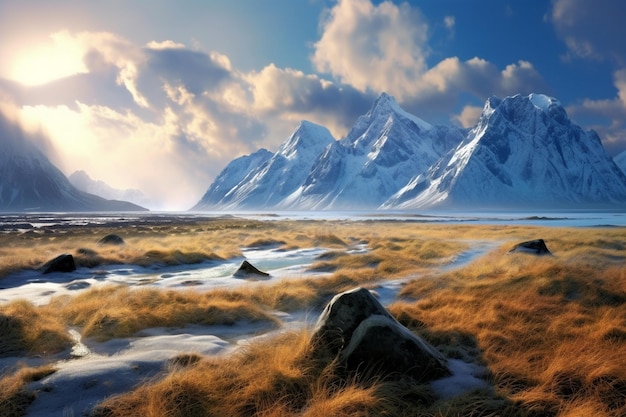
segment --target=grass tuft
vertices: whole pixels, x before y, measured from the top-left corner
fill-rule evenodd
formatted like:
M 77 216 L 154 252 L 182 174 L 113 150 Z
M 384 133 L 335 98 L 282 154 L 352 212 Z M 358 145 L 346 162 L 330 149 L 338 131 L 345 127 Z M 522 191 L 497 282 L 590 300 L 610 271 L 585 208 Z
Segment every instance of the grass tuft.
M 71 346 L 72 341 L 63 324 L 59 322 L 54 315 L 50 316 L 26 300 L 17 300 L 0 307 L 0 344 L 0 356 L 45 355 L 57 353 Z
M 36 394 L 26 389 L 26 385 L 31 382 L 39 380 L 55 372 L 54 368 L 50 366 L 43 366 L 35 368 L 27 367 L 22 367 L 13 373 L 0 378 L 0 414 L 4 417 L 20 417 L 25 416 L 29 405 L 36 399 Z

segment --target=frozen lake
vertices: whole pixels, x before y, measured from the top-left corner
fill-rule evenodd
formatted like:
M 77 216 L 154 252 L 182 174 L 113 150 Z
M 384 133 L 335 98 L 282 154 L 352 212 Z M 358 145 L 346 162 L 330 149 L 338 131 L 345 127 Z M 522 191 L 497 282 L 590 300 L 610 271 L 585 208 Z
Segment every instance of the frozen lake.
M 483 211 L 479 212 L 443 211 L 383 211 L 369 210 L 367 211 L 265 211 L 209 212 L 196 213 L 188 212 L 92 213 L 7 213 L 0 215 L 0 233 L 20 231 L 50 227 L 95 226 L 133 224 L 137 225 L 157 223 L 190 222 L 205 218 L 236 217 L 266 221 L 279 220 L 390 220 L 421 223 L 464 224 L 507 224 L 564 227 L 626 227 L 626 211 L 607 210 L 585 211 L 581 210 L 559 211 Z

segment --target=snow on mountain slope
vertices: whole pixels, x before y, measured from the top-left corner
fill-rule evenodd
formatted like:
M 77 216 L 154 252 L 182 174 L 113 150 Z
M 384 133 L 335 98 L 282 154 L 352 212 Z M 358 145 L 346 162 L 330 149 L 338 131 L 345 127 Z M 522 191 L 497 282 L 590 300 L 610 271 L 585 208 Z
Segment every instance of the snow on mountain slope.
M 374 208 L 383 202 L 417 173 L 424 171 L 445 152 L 463 139 L 463 132 L 459 129 L 431 125 L 401 109 L 393 97 L 383 93 L 376 101 L 368 113 L 358 119 L 346 137 L 340 141 L 332 143 L 319 158 L 301 187 L 281 204 L 282 207 L 306 209 Z
M 74 187 L 59 169 L 55 167 L 21 128 L 0 115 L 0 144 L 2 148 L 0 155 L 0 211 L 136 211 L 145 209 L 134 204 L 123 201 L 108 200 L 80 191 Z
M 193 209 L 219 208 L 238 209 L 265 208 L 278 206 L 284 198 L 294 192 L 303 182 L 319 154 L 323 152 L 324 148 L 335 141 L 327 128 L 303 120 L 296 130 L 279 148 L 276 153 L 265 160 L 258 160 L 256 164 L 250 164 L 243 177 L 238 181 L 233 177 L 224 175 L 224 183 L 233 184 L 219 199 L 214 197 L 210 200 L 203 199 L 203 204 L 196 205 Z
M 626 151 L 621 152 L 621 153 L 614 157 L 614 160 L 616 164 L 626 176 Z
M 477 208 L 562 207 L 601 207 L 626 204 L 626 178 L 605 151 L 596 133 L 592 131 L 586 132 L 571 122 L 564 109 L 557 100 L 544 95 L 532 94 L 528 96 L 518 95 L 501 100 L 495 97 L 488 99 L 478 124 L 458 147 L 435 164 L 425 173 L 417 176 L 380 207 L 403 209 L 437 206 L 461 208 Z
M 216 208 L 227 193 L 244 180 L 250 173 L 269 160 L 274 154 L 266 149 L 262 148 L 261 149 L 249 155 L 242 156 L 231 161 L 219 174 L 201 199 L 191 210 L 198 211 Z

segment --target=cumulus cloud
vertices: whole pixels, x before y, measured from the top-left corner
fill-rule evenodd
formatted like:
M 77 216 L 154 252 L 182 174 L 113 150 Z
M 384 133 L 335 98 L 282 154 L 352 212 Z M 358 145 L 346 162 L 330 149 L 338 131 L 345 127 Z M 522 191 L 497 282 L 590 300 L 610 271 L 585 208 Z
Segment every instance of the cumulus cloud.
M 311 59 L 318 71 L 330 74 L 342 83 L 348 84 L 362 92 L 373 91 L 378 92 L 387 91 L 402 99 L 407 91 L 416 94 L 412 84 L 427 69 L 426 58 L 428 54 L 427 37 L 428 26 L 418 10 L 405 3 L 398 6 L 386 0 L 375 7 L 369 0 L 341 0 L 329 12 L 322 24 L 323 33 L 314 46 L 315 51 Z
M 485 59 L 477 57 L 464 61 L 456 57 L 445 58 L 431 67 L 427 65 L 426 59 L 429 54 L 428 39 L 428 23 L 418 10 L 405 3 L 397 5 L 387 1 L 375 6 L 368 0 L 340 0 L 328 13 L 327 18 L 323 21 L 321 39 L 314 44 L 315 51 L 311 60 L 318 70 L 329 73 L 342 83 L 348 85 L 361 92 L 376 95 L 384 91 L 394 95 L 407 109 L 425 118 L 436 117 L 440 119 L 442 113 L 451 114 L 468 93 L 480 102 L 493 94 L 501 96 L 519 93 L 549 92 L 548 86 L 530 61 L 513 62 L 501 70 Z M 455 22 L 454 16 L 445 16 L 444 23 L 449 30 L 454 30 Z
M 376 96 L 361 93 L 351 86 L 341 86 L 312 74 L 306 74 L 301 71 L 288 68 L 282 69 L 270 64 L 258 72 L 252 72 L 245 77 L 253 94 L 253 105 L 256 112 L 286 121 L 291 126 L 303 119 L 312 120 L 328 127 L 335 136 L 339 138 L 346 133 L 348 127 L 352 125 L 358 116 L 366 112 Z
M 478 106 L 464 106 L 464 107 L 460 114 L 453 117 L 453 121 L 454 121 L 462 127 L 469 128 L 475 126 L 480 117 L 482 113 L 483 108 Z
M 467 113 L 462 120 L 457 116 L 452 115 L 454 109 L 461 103 L 462 97 L 469 95 L 474 97 L 476 102 L 482 102 L 487 98 L 493 95 L 501 97 L 520 93 L 527 94 L 534 92 L 547 92 L 549 89 L 541 76 L 531 64 L 525 61 L 518 62 L 501 69 L 488 61 L 476 57 L 463 62 L 458 57 L 450 57 L 443 60 L 429 70 L 419 79 L 415 81 L 420 94 L 405 98 L 403 105 L 406 109 L 428 120 L 440 118 L 442 114 L 448 114 L 452 122 L 462 122 L 462 126 L 469 120 Z

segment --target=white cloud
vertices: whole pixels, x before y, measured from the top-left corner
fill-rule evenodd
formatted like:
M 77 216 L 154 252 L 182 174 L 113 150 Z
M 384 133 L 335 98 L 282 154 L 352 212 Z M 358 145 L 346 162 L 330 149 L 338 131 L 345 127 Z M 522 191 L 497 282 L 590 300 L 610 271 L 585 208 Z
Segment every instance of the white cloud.
M 453 16 L 445 16 L 444 19 L 444 25 L 447 29 L 451 30 L 454 29 L 456 21 L 455 17 Z
M 477 57 L 462 62 L 458 57 L 447 57 L 429 68 L 426 62 L 429 50 L 428 43 L 428 23 L 418 10 L 405 3 L 398 5 L 385 1 L 376 6 L 369 0 L 340 0 L 329 12 L 321 27 L 323 31 L 316 45 L 312 60 L 318 70 L 328 72 L 341 82 L 363 92 L 370 92 L 376 95 L 384 91 L 393 95 L 410 110 L 424 117 L 447 111 L 449 115 L 460 102 L 462 96 L 469 93 L 481 101 L 492 95 L 502 96 L 519 93 L 546 92 L 547 87 L 541 76 L 529 61 L 520 61 L 499 69 L 493 63 Z M 449 30 L 454 29 L 456 22 L 454 16 L 445 16 L 444 23 Z
M 315 50 L 312 60 L 318 71 L 329 73 L 342 82 L 350 85 L 362 92 L 372 90 L 377 92 L 386 91 L 401 99 L 407 94 L 417 93 L 411 84 L 427 70 L 426 59 L 428 48 L 426 43 L 428 26 L 419 12 L 405 3 L 398 6 L 386 0 L 375 7 L 369 0 L 341 0 L 329 12 L 327 18 L 322 24 L 323 33 L 319 41 L 314 44 Z
M 483 108 L 476 106 L 465 106 L 460 114 L 453 117 L 453 120 L 458 123 L 461 127 L 467 128 L 475 126 L 481 115 Z
M 150 49 L 158 50 L 167 49 L 184 49 L 185 45 L 184 44 L 175 42 L 171 40 L 160 41 L 151 41 L 146 44 L 146 47 Z

